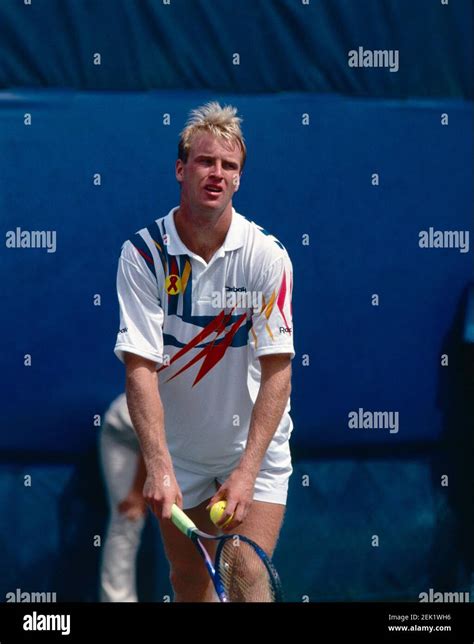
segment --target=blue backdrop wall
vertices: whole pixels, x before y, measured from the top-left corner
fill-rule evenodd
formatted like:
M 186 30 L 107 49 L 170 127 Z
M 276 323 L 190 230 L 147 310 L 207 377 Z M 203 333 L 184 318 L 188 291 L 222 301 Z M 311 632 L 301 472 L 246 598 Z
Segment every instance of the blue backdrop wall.
M 8 152 L 0 159 L 3 224 L 5 231 L 56 230 L 56 250 L 5 248 L 0 256 L 5 273 L 11 276 L 5 285 L 4 334 L 11 340 L 3 353 L 4 371 L 10 375 L 5 387 L 4 418 L 16 431 L 1 433 L 1 448 L 75 453 L 88 447 L 95 438 L 94 414 L 100 414 L 123 385 L 123 369 L 112 353 L 118 322 L 114 280 L 121 243 L 145 223 L 165 214 L 179 199 L 174 170 L 177 136 L 190 108 L 212 97 L 237 104 L 245 120 L 249 159 L 235 204 L 241 212 L 273 232 L 286 244 L 295 265 L 296 358 L 294 364 L 294 447 L 430 440 L 438 438 L 442 420 L 435 401 L 443 338 L 451 324 L 454 309 L 471 275 L 472 255 L 461 248 L 419 248 L 420 230 L 469 230 L 471 192 L 470 105 L 452 100 L 433 102 L 407 101 L 380 104 L 373 100 L 304 95 L 246 96 L 203 94 L 87 94 L 14 91 L 0 95 L 2 148 Z M 348 412 L 359 409 L 400 411 L 399 433 L 348 430 Z M 31 368 L 23 366 L 26 353 L 32 356 Z M 31 113 L 31 126 L 24 126 L 24 113 Z M 441 125 L 442 114 L 448 114 L 449 126 Z M 379 185 L 373 185 L 373 173 L 379 174 Z M 373 294 L 381 299 L 374 307 Z

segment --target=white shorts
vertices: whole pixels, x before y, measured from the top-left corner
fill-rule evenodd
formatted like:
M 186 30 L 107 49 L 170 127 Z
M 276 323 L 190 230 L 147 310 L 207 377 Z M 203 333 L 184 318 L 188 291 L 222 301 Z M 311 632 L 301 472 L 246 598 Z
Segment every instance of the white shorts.
M 230 476 L 231 470 L 218 476 L 198 474 L 189 471 L 175 465 L 174 471 L 183 496 L 183 510 L 194 508 L 212 497 L 220 486 Z M 289 479 L 293 468 L 289 465 L 285 467 L 260 470 L 256 480 L 253 499 L 259 501 L 286 505 Z

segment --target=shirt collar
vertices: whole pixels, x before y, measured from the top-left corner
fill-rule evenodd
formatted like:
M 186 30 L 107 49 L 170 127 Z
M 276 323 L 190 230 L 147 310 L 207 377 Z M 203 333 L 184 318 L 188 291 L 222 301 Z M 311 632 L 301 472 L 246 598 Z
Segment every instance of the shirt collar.
M 244 219 L 233 207 L 232 212 L 232 218 L 230 226 L 223 244 L 217 252 L 229 251 L 237 249 L 244 245 Z M 180 238 L 177 231 L 174 220 L 174 214 L 179 206 L 175 206 L 164 219 L 165 230 L 168 237 L 167 242 L 167 247 L 168 253 L 172 255 L 193 254 L 184 244 Z

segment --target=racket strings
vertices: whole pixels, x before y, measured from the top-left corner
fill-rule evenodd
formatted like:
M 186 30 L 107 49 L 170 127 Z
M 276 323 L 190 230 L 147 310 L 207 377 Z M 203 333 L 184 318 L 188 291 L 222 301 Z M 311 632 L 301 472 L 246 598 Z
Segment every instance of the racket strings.
M 265 564 L 252 546 L 246 542 L 236 539 L 232 539 L 225 542 L 221 551 L 218 564 L 218 572 L 230 602 L 275 602 L 275 593 L 271 578 Z

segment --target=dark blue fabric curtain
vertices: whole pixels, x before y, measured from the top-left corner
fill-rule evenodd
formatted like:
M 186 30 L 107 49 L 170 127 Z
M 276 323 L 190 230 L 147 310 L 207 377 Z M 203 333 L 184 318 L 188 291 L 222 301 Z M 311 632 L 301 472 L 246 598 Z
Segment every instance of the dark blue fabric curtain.
M 246 93 L 286 91 L 333 92 L 350 95 L 383 97 L 434 96 L 472 97 L 472 3 L 468 0 L 452 0 L 446 6 L 439 0 L 208 0 L 167 0 L 25 0 L 3 0 L 0 4 L 0 87 L 67 87 L 86 90 L 208 89 Z M 384 67 L 349 67 L 349 51 L 399 51 L 399 67 L 396 72 Z

